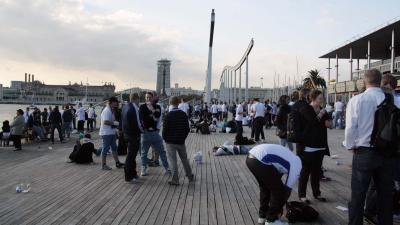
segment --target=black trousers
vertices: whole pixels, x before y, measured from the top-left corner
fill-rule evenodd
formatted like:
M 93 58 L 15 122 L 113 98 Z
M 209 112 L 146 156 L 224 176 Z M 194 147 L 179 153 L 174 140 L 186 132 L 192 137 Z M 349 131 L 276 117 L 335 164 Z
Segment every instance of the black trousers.
M 76 129 L 76 119 L 74 116 L 72 121 L 73 127 L 73 129 Z
M 317 197 L 321 195 L 320 188 L 321 168 L 324 155 L 325 151 L 321 150 L 313 152 L 304 152 L 301 158 L 302 164 L 302 169 L 300 175 L 298 189 L 299 198 L 303 198 L 306 197 L 306 194 L 307 184 L 310 176 L 311 178 L 311 184 L 312 190 L 314 197 Z
M 305 146 L 303 143 L 296 143 L 296 152 L 297 156 L 301 157 L 304 152 Z
M 84 125 L 85 121 L 83 120 L 78 120 L 78 123 L 77 128 L 78 132 L 83 132 L 84 130 Z
M 363 223 L 364 205 L 367 191 L 371 181 L 373 178 L 377 193 L 377 202 L 378 224 L 381 225 L 389 225 L 393 224 L 392 206 L 393 207 L 392 201 L 393 197 L 393 170 L 395 161 L 394 158 L 386 158 L 373 149 L 371 148 L 360 147 L 360 148 L 354 151 L 352 165 L 351 190 L 351 200 L 349 203 L 349 225 L 362 225 Z
M 260 135 L 261 133 L 261 137 L 264 141 L 265 139 L 263 127 L 264 123 L 264 118 L 262 117 L 257 117 L 255 118 L 254 119 L 254 124 L 255 128 L 254 126 L 255 134 L 255 141 L 259 141 L 260 139 Z
M 50 137 L 53 144 L 54 142 L 54 133 L 57 128 L 57 133 L 58 131 L 60 141 L 63 141 L 63 133 L 61 127 L 61 125 L 59 124 L 52 124 L 51 127 L 51 137 Z
M 21 139 L 22 135 L 11 135 L 10 139 L 13 141 L 14 145 L 15 148 L 17 149 L 21 148 Z
M 128 143 L 128 152 L 126 158 L 124 170 L 125 174 L 125 180 L 128 181 L 132 180 L 136 175 L 137 177 L 136 164 L 136 157 L 138 152 L 140 148 L 140 136 L 138 137 L 129 137 L 128 135 L 124 135 L 125 138 Z
M 243 134 L 243 130 L 242 121 L 236 121 L 235 119 L 237 129 L 236 134 L 235 140 L 238 141 L 238 140 L 242 140 Z
M 89 118 L 87 121 L 87 130 L 92 132 L 93 130 L 94 119 Z
M 247 157 L 246 162 L 247 166 L 256 179 L 259 184 L 260 192 L 260 200 L 259 217 L 268 219 L 266 221 L 272 222 L 279 218 L 279 214 L 283 213 L 283 207 L 288 199 L 290 195 L 290 189 L 283 184 L 281 180 L 282 174 L 278 172 L 274 166 L 261 163 L 259 160 L 252 158 Z

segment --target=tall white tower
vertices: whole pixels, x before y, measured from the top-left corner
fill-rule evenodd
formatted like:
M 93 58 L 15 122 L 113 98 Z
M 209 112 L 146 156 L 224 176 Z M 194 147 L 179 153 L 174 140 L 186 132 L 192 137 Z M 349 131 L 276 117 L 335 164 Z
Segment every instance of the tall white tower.
M 212 9 L 211 18 L 210 36 L 209 43 L 208 65 L 207 69 L 206 86 L 206 97 L 205 101 L 208 103 L 212 102 L 211 101 L 211 89 L 212 71 L 212 50 L 213 40 L 214 30 L 215 16 L 214 9 Z

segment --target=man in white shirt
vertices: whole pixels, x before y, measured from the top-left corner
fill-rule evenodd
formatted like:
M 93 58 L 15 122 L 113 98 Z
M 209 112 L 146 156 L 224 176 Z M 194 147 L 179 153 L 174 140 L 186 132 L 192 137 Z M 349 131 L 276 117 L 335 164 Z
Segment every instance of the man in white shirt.
M 88 131 L 93 132 L 93 128 L 95 117 L 95 111 L 92 104 L 89 104 L 88 112 L 88 116 L 87 129 Z
M 181 102 L 178 106 L 179 109 L 183 111 L 188 115 L 189 115 L 189 106 L 185 101 L 182 97 Z
M 83 107 L 82 108 L 82 103 L 80 103 L 78 104 L 78 108 L 76 112 L 77 113 L 75 113 L 78 120 L 78 124 L 77 128 L 78 132 L 79 132 L 83 133 L 84 131 L 85 114 L 85 111 Z
M 245 102 L 243 102 L 239 104 L 236 109 L 236 117 L 235 115 L 236 128 L 237 128 L 235 140 L 237 142 L 241 142 L 243 138 L 243 115 L 244 113 L 243 106 Z
M 224 120 L 228 119 L 227 118 L 227 106 L 225 102 L 224 102 L 221 107 L 223 121 Z
M 254 127 L 255 137 L 255 141 L 258 142 L 260 141 L 260 134 L 263 141 L 265 141 L 265 137 L 263 129 L 264 122 L 265 108 L 264 104 L 260 103 L 258 98 L 255 98 L 254 101 L 252 108 L 252 112 L 254 113 L 254 124 L 253 122 Z
M 217 118 L 218 120 L 222 121 L 222 104 L 220 101 L 217 106 L 217 113 L 218 111 L 217 115 L 218 113 Z
M 218 116 L 218 107 L 214 101 L 211 107 L 211 111 L 213 118 L 217 118 Z
M 342 102 L 340 98 L 339 97 L 337 102 L 335 102 L 334 107 L 334 114 L 335 116 L 333 120 L 334 124 L 333 122 L 333 127 L 336 128 L 338 124 L 338 120 L 343 118 L 344 107 L 344 103 Z
M 256 178 L 260 188 L 260 203 L 258 224 L 278 224 L 283 225 L 288 223 L 279 220 L 282 213 L 283 207 L 290 196 L 292 188 L 297 181 L 299 177 L 302 166 L 300 158 L 293 153 L 288 149 L 280 145 L 272 144 L 262 144 L 254 147 L 250 151 L 246 161 L 247 166 Z M 285 183 L 283 183 L 281 179 L 284 173 L 288 175 Z
M 117 150 L 116 137 L 117 137 L 115 128 L 119 126 L 119 122 L 115 120 L 115 116 L 112 109 L 118 107 L 118 101 L 116 97 L 111 97 L 108 102 L 107 106 L 103 110 L 101 114 L 101 123 L 100 127 L 99 134 L 102 138 L 102 149 L 101 153 L 102 157 L 102 170 L 111 170 L 111 167 L 106 165 L 106 161 L 107 153 L 111 147 L 113 157 L 115 161 L 117 168 L 123 168 L 124 164 L 120 162 L 118 157 Z
M 385 98 L 383 91 L 379 88 L 382 76 L 378 70 L 375 69 L 366 71 L 364 78 L 364 82 L 366 86 L 365 92 L 355 96 L 349 101 L 346 113 L 346 120 L 345 137 L 344 146 L 349 150 L 353 151 L 352 175 L 351 182 L 351 200 L 349 204 L 349 225 L 363 225 L 365 196 L 372 178 L 378 190 L 378 204 L 379 208 L 378 217 L 379 224 L 393 224 L 392 209 L 393 173 L 394 159 L 385 157 L 377 151 L 371 145 L 371 136 L 374 124 L 374 117 L 377 107 Z

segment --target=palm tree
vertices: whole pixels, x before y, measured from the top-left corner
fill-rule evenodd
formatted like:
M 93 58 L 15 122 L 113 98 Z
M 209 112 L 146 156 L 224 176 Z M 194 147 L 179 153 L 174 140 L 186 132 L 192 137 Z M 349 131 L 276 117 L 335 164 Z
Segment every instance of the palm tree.
M 320 72 L 316 69 L 308 71 L 308 77 L 306 77 L 303 81 L 303 87 L 311 89 L 320 88 L 326 88 L 326 83 L 324 79 L 320 76 Z

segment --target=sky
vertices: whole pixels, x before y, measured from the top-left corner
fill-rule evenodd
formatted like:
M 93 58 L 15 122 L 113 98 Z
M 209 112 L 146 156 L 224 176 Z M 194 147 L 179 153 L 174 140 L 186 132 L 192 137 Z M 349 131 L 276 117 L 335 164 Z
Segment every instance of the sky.
M 263 87 L 273 87 L 275 74 L 279 74 L 280 83 L 296 80 L 300 80 L 310 69 L 317 69 L 321 71 L 322 76 L 326 76 L 327 60 L 319 57 L 357 35 L 363 34 L 399 16 L 399 0 L 376 1 L 370 0 L 349 1 L 345 0 L 208 0 L 199 1 L 189 0 L 140 0 L 0 0 L 0 83 L 8 87 L 11 80 L 24 80 L 24 73 L 35 74 L 35 78 L 48 84 L 61 84 L 87 82 L 97 86 L 109 81 L 115 84 L 118 90 L 134 87 L 156 89 L 156 61 L 164 57 L 172 60 L 171 73 L 171 85 L 177 82 L 181 86 L 202 90 L 205 84 L 207 64 L 211 9 L 215 9 L 216 17 L 214 36 L 212 79 L 212 88 L 218 88 L 222 68 L 227 65 L 234 65 L 239 61 L 252 38 L 256 41 L 249 57 L 249 86 L 260 86 L 262 77 Z M 349 60 L 339 60 L 339 81 L 349 79 Z M 297 75 L 296 57 L 298 64 L 298 77 Z

